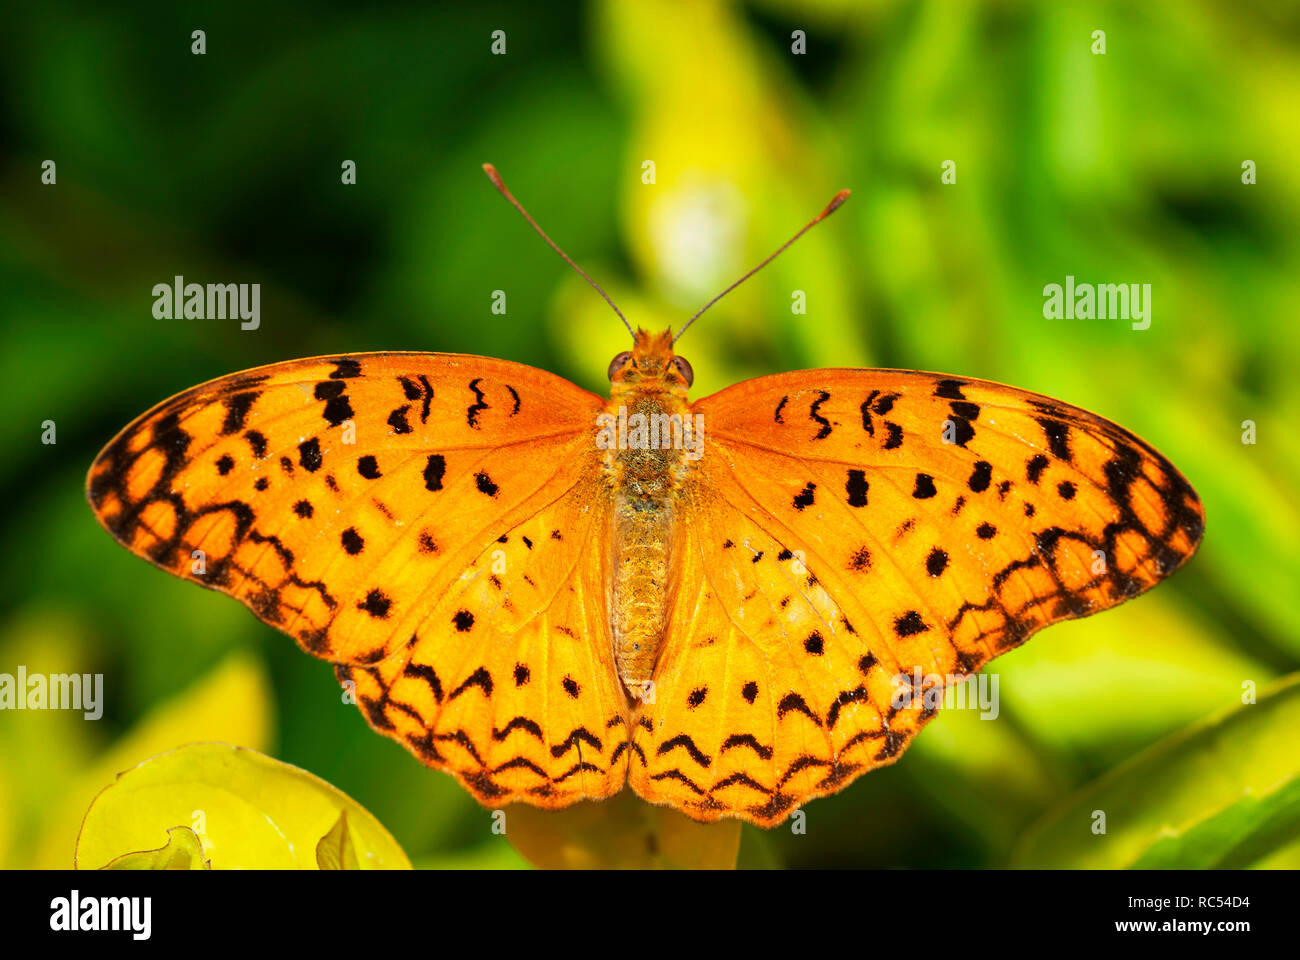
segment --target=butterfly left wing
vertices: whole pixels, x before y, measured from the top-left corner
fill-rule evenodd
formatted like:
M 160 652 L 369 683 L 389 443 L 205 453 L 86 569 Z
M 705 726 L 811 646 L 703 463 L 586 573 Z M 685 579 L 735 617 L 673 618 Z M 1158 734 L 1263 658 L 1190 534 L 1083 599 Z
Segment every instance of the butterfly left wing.
M 123 546 L 174 575 L 232 596 L 356 684 L 357 703 L 374 729 L 398 740 L 427 764 L 454 774 L 484 802 L 498 805 L 517 798 L 548 807 L 616 792 L 624 782 L 621 720 L 626 704 L 615 677 L 600 579 L 607 496 L 600 486 L 592 433 L 602 400 L 551 373 L 497 359 L 428 353 L 379 353 L 290 361 L 220 378 L 181 393 L 139 417 L 106 447 L 91 467 L 86 490 L 97 519 Z
M 807 799 L 836 791 L 868 769 L 893 761 L 934 712 L 912 688 L 915 678 L 967 675 L 1051 622 L 1103 610 L 1154 585 L 1187 559 L 1200 541 L 1204 516 L 1194 491 L 1171 464 L 1136 436 L 1093 414 L 1027 391 L 930 374 L 887 370 L 817 370 L 761 378 L 737 385 L 694 405 L 705 425 L 705 453 L 683 497 L 673 614 L 655 675 L 655 701 L 641 708 L 629 783 L 646 800 L 673 803 L 703 820 L 735 815 L 769 827 Z

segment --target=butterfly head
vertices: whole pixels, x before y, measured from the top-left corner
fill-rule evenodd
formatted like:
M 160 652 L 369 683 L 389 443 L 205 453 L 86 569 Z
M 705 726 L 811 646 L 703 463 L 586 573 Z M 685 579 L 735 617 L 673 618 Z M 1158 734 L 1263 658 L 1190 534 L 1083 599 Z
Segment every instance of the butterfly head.
M 631 350 L 621 352 L 612 359 L 609 369 L 609 377 L 616 389 L 656 389 L 684 396 L 693 382 L 693 371 L 688 361 L 674 353 L 672 344 L 673 340 L 671 329 L 659 334 L 652 334 L 639 328 L 634 335 L 634 344 Z

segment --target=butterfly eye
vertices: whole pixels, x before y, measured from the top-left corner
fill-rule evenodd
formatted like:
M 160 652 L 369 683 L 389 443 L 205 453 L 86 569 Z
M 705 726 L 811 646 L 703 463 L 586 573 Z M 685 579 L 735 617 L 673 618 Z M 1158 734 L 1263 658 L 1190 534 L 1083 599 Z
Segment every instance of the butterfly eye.
M 616 375 L 632 356 L 631 351 L 623 351 L 614 357 L 609 367 L 608 374 L 608 378 L 612 381 Z
M 684 358 L 680 356 L 675 356 L 672 362 L 677 371 L 684 381 L 687 387 L 693 386 L 693 370 L 689 362 Z

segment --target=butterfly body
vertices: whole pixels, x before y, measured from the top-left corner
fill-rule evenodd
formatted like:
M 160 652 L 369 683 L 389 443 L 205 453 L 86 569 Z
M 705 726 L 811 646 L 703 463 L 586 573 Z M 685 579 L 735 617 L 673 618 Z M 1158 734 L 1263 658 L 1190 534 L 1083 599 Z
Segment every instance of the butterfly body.
M 610 403 L 600 429 L 614 428 L 603 437 L 598 430 L 597 447 L 607 447 L 605 462 L 613 504 L 611 556 L 613 572 L 608 611 L 615 661 L 621 681 L 634 699 L 645 699 L 665 632 L 670 585 L 671 555 L 680 494 L 692 465 L 685 452 L 687 429 L 693 429 L 685 384 L 671 363 L 671 340 L 668 333 L 655 338 L 641 332 L 622 367 L 614 372 Z

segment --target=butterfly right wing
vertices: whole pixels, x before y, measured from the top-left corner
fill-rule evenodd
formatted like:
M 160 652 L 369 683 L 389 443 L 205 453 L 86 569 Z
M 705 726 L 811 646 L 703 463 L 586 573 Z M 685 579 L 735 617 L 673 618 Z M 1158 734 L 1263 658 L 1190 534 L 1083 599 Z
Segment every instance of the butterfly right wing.
M 277 364 L 218 379 L 175 396 L 137 419 L 106 447 L 89 471 L 88 496 L 99 521 L 125 547 L 178 576 L 230 595 L 355 681 L 359 704 L 374 728 L 401 741 L 426 763 L 453 772 L 482 800 L 498 803 L 516 797 L 547 806 L 612 792 L 622 783 L 605 724 L 623 711 L 594 571 L 601 567 L 599 521 L 607 502 L 592 437 L 601 399 L 541 370 L 494 359 L 422 353 L 348 355 Z M 516 683 L 516 663 L 527 667 L 529 682 Z
M 729 388 L 694 405 L 706 424 L 704 456 L 683 498 L 678 578 L 668 632 L 654 676 L 656 699 L 637 716 L 630 784 L 647 801 L 672 803 L 702 820 L 734 815 L 770 827 L 808 799 L 835 792 L 866 771 L 895 759 L 936 710 L 923 691 L 967 674 L 1053 622 L 1103 610 L 1156 584 L 1188 559 L 1201 538 L 1205 516 L 1192 487 L 1164 457 L 1129 432 L 1087 411 L 1012 387 L 909 370 L 814 370 L 761 378 Z

